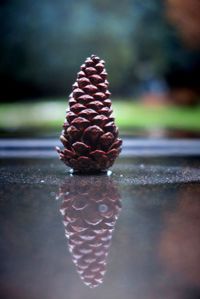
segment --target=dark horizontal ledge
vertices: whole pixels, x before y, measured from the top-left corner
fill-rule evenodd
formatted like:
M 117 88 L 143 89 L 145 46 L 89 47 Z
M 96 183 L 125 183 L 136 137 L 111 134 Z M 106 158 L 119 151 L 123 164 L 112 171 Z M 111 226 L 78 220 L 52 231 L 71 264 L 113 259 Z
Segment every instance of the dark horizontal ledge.
M 123 149 L 121 155 L 122 157 L 151 156 L 153 157 L 158 156 L 200 156 L 200 139 L 190 140 L 192 139 L 175 139 L 171 140 L 165 139 L 136 139 L 124 138 L 123 141 Z M 35 158 L 56 157 L 57 155 L 55 147 L 60 145 L 59 139 L 0 139 L 0 157 L 6 157 Z

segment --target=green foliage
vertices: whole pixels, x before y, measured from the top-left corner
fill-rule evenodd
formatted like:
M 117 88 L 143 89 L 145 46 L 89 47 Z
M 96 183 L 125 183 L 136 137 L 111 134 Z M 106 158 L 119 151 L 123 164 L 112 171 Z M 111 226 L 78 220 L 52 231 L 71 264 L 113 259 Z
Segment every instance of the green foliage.
M 165 128 L 180 129 L 193 130 L 197 131 L 200 130 L 200 107 L 191 108 L 169 107 L 148 107 L 130 100 L 124 99 L 118 99 L 113 102 L 113 106 L 114 114 L 116 118 L 116 122 L 122 132 L 129 130 L 134 132 L 135 128 L 147 129 L 154 128 Z M 64 114 L 67 104 L 67 102 L 61 99 L 50 99 L 46 102 L 40 102 L 15 104 L 0 104 L 0 130 L 6 130 L 10 131 L 15 130 L 38 130 L 42 132 L 45 130 L 60 132 L 65 115 Z

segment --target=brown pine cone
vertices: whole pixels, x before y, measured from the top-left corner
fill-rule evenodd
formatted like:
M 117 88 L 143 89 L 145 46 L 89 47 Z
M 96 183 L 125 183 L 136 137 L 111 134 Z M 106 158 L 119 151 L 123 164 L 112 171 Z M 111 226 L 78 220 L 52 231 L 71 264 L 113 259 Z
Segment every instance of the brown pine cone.
M 61 160 L 68 166 L 79 172 L 93 172 L 104 171 L 111 167 L 121 150 L 122 140 L 118 138 L 118 129 L 114 122 L 114 118 L 112 114 L 111 100 L 109 99 L 110 93 L 108 89 L 107 73 L 104 66 L 105 62 L 95 55 L 91 55 L 91 57 L 86 59 L 85 64 L 82 65 L 77 75 L 77 79 L 73 86 L 73 90 L 69 97 L 69 109 L 67 111 L 62 133 L 60 139 L 64 146 L 63 150 L 57 147 L 57 151 L 59 154 Z
M 111 243 L 112 235 L 119 212 L 121 208 L 120 197 L 115 185 L 113 184 L 112 180 L 106 177 L 97 178 L 91 177 L 90 178 L 70 177 L 60 189 L 59 197 L 62 199 L 62 204 L 60 210 L 63 217 L 63 221 L 65 228 L 65 234 L 68 239 L 69 252 L 71 252 L 73 261 L 77 268 L 77 271 L 85 284 L 91 287 L 95 287 L 102 283 L 104 275 L 106 271 L 106 260 Z

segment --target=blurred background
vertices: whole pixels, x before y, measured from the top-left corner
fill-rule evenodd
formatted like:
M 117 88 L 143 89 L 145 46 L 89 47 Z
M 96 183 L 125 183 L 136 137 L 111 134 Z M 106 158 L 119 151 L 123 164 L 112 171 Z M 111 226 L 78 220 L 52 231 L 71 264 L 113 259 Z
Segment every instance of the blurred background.
M 80 66 L 89 55 L 96 54 L 106 61 L 106 67 L 108 72 L 116 121 L 123 135 L 142 137 L 189 137 L 193 138 L 200 137 L 200 0 L 125 0 L 116 2 L 115 0 L 56 0 L 1 0 L 0 5 L 0 32 L 1 36 L 0 57 L 0 79 L 1 83 L 0 104 L 0 135 L 6 137 L 59 136 L 67 106 L 67 98 L 70 92 Z

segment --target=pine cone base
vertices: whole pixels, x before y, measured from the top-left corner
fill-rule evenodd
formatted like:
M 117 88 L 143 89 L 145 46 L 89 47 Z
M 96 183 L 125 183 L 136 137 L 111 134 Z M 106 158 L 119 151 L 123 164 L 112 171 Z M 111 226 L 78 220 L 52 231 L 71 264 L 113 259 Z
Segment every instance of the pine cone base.
M 69 97 L 69 109 L 67 111 L 62 133 L 60 139 L 65 149 L 56 148 L 61 160 L 68 166 L 76 171 L 84 173 L 105 171 L 112 166 L 114 162 L 121 150 L 122 140 L 118 136 L 118 129 L 114 122 L 114 118 L 112 114 L 112 104 L 109 98 L 110 94 L 108 87 L 107 74 L 104 66 L 105 62 L 93 54 L 91 57 L 86 59 L 85 64 L 81 65 L 81 70 L 78 72 L 76 81 L 73 85 L 73 90 Z

